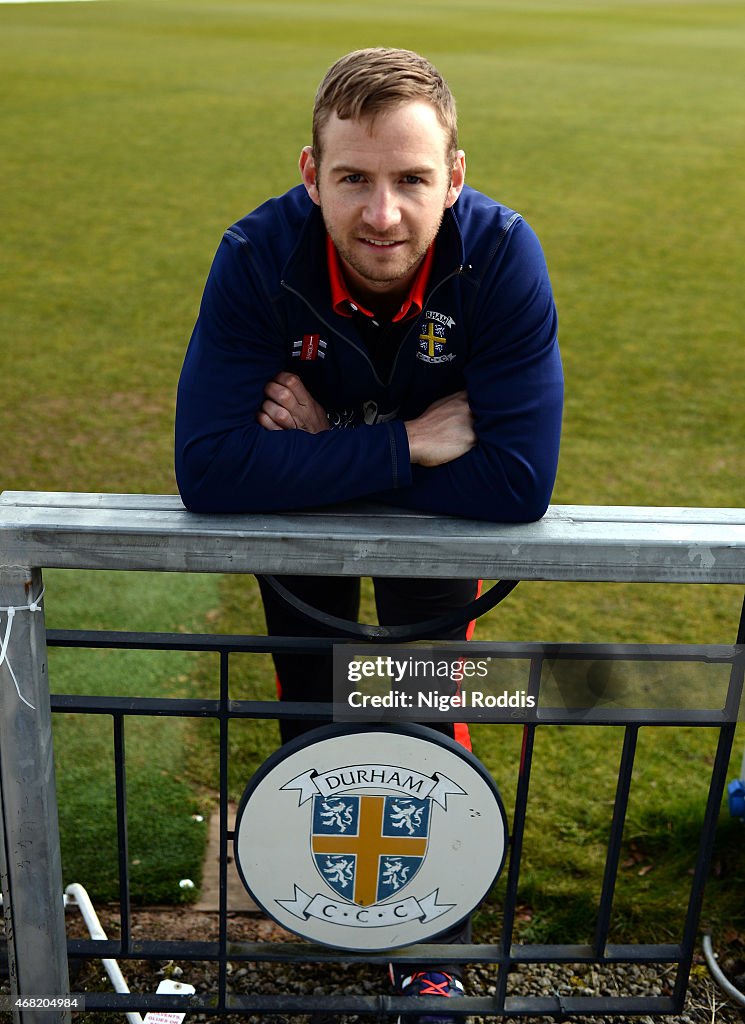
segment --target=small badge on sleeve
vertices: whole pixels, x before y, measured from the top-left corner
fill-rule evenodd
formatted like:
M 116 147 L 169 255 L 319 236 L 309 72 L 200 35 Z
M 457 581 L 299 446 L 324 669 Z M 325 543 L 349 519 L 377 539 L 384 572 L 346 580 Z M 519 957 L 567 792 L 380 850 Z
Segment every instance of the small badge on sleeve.
M 319 334 L 307 334 L 293 343 L 292 357 L 300 358 L 303 361 L 314 361 L 317 359 L 324 359 L 326 354 L 327 342 L 321 338 Z

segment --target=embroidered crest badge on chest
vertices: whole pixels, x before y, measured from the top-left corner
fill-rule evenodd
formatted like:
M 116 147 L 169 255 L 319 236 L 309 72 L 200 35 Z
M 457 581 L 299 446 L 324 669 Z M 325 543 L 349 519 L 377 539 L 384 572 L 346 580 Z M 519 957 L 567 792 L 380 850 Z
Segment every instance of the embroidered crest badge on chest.
M 457 357 L 454 352 L 448 350 L 448 340 L 447 331 L 455 325 L 452 318 L 441 313 L 428 310 L 420 326 L 418 360 L 430 364 L 436 364 L 449 363 Z

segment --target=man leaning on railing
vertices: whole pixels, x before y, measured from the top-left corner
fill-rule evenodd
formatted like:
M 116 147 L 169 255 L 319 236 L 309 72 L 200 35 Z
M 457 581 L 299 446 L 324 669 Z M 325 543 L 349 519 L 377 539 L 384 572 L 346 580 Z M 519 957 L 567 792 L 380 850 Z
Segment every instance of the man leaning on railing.
M 517 213 L 465 185 L 465 154 L 458 146 L 455 104 L 446 82 L 427 60 L 407 50 L 371 49 L 346 54 L 329 69 L 316 93 L 312 144 L 300 152 L 301 184 L 261 206 L 225 231 L 211 269 L 179 382 L 176 428 L 176 471 L 186 508 L 204 513 L 282 511 L 366 497 L 422 511 L 496 521 L 530 521 L 541 518 L 548 506 L 557 468 L 563 389 L 555 307 L 543 253 L 533 231 Z M 382 625 L 426 620 L 471 603 L 478 590 L 478 580 L 375 579 L 377 615 Z M 279 694 L 283 700 L 331 701 L 331 657 L 324 655 L 276 655 Z M 359 604 L 358 578 L 281 577 L 288 592 L 329 614 L 356 620 Z M 324 634 L 260 580 L 269 634 L 286 636 Z M 460 995 L 463 986 L 453 970 L 394 972 L 394 983 L 403 994 Z M 284 742 L 310 727 L 308 722 L 281 722 Z M 438 639 L 465 639 L 468 625 L 438 633 Z M 451 735 L 468 745 L 467 729 L 449 726 Z M 451 943 L 468 932 L 439 937 Z

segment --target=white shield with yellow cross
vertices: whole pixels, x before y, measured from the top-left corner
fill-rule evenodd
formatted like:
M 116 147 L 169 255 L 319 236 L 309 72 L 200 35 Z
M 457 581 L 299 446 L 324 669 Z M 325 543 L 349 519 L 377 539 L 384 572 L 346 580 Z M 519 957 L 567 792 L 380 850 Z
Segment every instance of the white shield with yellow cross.
M 481 902 L 501 870 L 507 843 L 506 821 L 499 793 L 485 768 L 465 749 L 436 731 L 419 726 L 331 727 L 317 729 L 284 746 L 255 774 L 241 800 L 234 836 L 236 862 L 242 881 L 257 904 L 285 927 L 309 939 L 340 948 L 364 950 L 390 949 L 427 939 L 462 921 Z

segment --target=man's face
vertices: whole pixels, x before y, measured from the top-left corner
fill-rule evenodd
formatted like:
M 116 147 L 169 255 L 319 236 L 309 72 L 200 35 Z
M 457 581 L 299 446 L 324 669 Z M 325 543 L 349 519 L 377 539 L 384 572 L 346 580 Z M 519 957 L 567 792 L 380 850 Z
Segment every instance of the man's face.
M 422 259 L 437 234 L 445 208 L 451 207 L 464 187 L 465 157 L 460 150 L 451 166 L 447 156 L 446 134 L 430 104 L 417 100 L 364 120 L 340 119 L 334 114 L 324 128 L 322 159 L 318 168 L 310 146 L 303 150 L 300 160 L 301 176 L 310 196 L 321 209 L 326 227 L 341 257 L 350 288 L 364 296 L 405 294 Z

